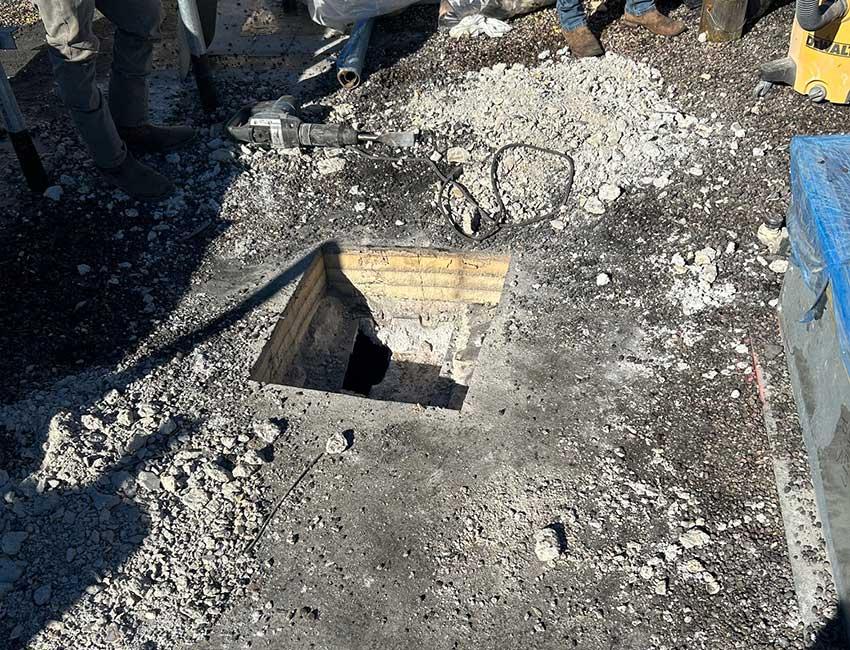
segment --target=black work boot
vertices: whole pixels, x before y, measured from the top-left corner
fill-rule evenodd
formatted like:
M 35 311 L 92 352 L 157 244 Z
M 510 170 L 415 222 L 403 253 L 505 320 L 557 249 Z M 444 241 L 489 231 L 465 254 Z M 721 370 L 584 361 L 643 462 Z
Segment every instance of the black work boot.
M 192 142 L 196 137 L 195 129 L 185 126 L 162 126 L 150 124 L 144 124 L 139 126 L 129 127 L 116 126 L 118 133 L 131 151 L 138 153 L 161 153 L 176 150 Z
M 137 161 L 128 151 L 124 161 L 116 167 L 110 168 L 98 168 L 101 173 L 109 182 L 132 198 L 142 201 L 154 201 L 166 198 L 174 192 L 175 186 L 170 180 L 153 169 Z
M 565 31 L 565 39 L 572 55 L 577 58 L 594 57 L 601 56 L 604 52 L 602 47 L 599 41 L 587 26 L 582 26 L 575 29 Z

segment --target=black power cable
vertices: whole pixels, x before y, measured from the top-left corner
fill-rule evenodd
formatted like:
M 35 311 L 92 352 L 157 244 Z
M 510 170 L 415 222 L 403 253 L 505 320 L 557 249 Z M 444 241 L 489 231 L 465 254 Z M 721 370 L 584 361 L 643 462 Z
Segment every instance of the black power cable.
M 404 156 L 396 157 L 372 153 L 363 148 L 357 147 L 352 148 L 356 153 L 370 160 L 394 162 L 418 162 L 427 164 L 441 182 L 438 194 L 438 204 L 441 212 L 446 220 L 458 234 L 468 239 L 479 242 L 487 240 L 503 230 L 527 227 L 543 221 L 550 220 L 565 206 L 572 190 L 575 173 L 574 161 L 569 155 L 555 150 L 522 143 L 510 143 L 499 148 L 493 155 L 490 167 L 490 178 L 491 188 L 497 204 L 497 210 L 492 213 L 485 210 L 465 185 L 457 180 L 460 174 L 461 168 L 457 167 L 445 174 L 432 159 L 418 156 Z M 564 159 L 567 164 L 566 178 L 561 194 L 554 203 L 556 207 L 543 215 L 519 221 L 509 221 L 500 185 L 498 168 L 504 153 L 516 149 L 526 149 L 552 155 Z M 471 206 L 479 228 L 472 234 L 467 233 L 452 211 L 451 198 L 446 194 L 451 190 L 456 190 L 467 204 Z

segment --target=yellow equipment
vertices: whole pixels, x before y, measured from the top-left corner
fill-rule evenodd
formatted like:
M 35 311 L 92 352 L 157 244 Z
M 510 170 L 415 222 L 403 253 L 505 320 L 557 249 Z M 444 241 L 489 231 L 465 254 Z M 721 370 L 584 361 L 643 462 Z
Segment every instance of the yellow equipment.
M 846 0 L 829 1 L 819 4 L 817 0 L 797 0 L 796 13 L 792 29 L 788 56 L 765 64 L 761 68 L 761 81 L 754 91 L 759 96 L 763 96 L 776 84 L 790 85 L 799 93 L 806 95 L 814 102 L 827 101 L 840 104 L 850 103 L 850 20 L 848 16 Z

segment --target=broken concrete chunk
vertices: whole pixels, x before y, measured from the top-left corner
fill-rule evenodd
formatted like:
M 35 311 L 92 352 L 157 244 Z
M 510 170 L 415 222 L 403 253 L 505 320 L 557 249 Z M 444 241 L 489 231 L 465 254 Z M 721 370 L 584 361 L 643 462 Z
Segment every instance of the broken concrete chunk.
M 227 483 L 231 481 L 232 477 L 229 472 L 216 465 L 208 465 L 203 468 L 204 474 L 212 480 L 218 483 Z
M 137 478 L 137 483 L 148 490 L 155 491 L 160 489 L 161 483 L 159 476 L 153 472 L 147 471 L 140 471 Z
M 711 263 L 710 264 L 706 264 L 700 267 L 699 278 L 710 285 L 714 283 L 717 280 L 718 274 L 717 264 Z
M 594 196 L 587 199 L 584 204 L 584 210 L 590 214 L 597 215 L 601 215 L 605 213 L 606 209 L 604 205 L 598 197 Z
M 192 510 L 197 511 L 201 510 L 209 503 L 210 499 L 209 495 L 206 492 L 199 488 L 191 488 L 180 498 L 186 506 Z
M 757 233 L 757 237 L 762 244 L 766 246 L 770 254 L 774 255 L 778 254 L 784 241 L 788 239 L 788 232 L 786 227 L 774 228 L 763 222 L 759 227 Z
M 470 153 L 466 149 L 459 147 L 452 147 L 447 150 L 446 154 L 446 158 L 449 163 L 460 164 L 468 162 L 471 157 Z
M 259 469 L 259 465 L 253 465 L 245 463 L 241 463 L 236 465 L 231 474 L 236 478 L 246 478 L 252 475 Z
M 598 196 L 600 200 L 606 203 L 611 203 L 620 197 L 622 193 L 621 188 L 617 185 L 609 183 L 606 183 L 601 185 L 598 192 Z
M 266 464 L 267 460 L 262 454 L 255 450 L 249 450 L 243 455 L 242 459 L 243 463 L 256 466 Z
M 330 436 L 326 442 L 326 445 L 325 449 L 326 453 L 334 455 L 342 453 L 348 449 L 349 444 L 344 434 L 340 432 L 336 432 Z
M 687 549 L 701 547 L 709 543 L 710 543 L 710 536 L 703 530 L 699 528 L 692 528 L 679 537 L 679 542 L 683 548 Z
M 322 175 L 330 175 L 338 173 L 344 169 L 346 162 L 342 157 L 334 157 L 330 158 L 319 160 L 316 165 L 318 172 Z
M 121 500 L 117 495 L 109 494 L 104 494 L 92 491 L 91 498 L 97 510 L 107 510 L 117 505 Z
M 253 427 L 254 433 L 265 442 L 270 443 L 274 443 L 283 432 L 285 430 L 285 426 L 281 425 L 277 420 L 270 419 L 254 422 Z
M 780 274 L 786 273 L 789 267 L 789 262 L 785 259 L 776 259 L 771 262 L 768 266 L 769 269 L 775 273 Z
M 694 256 L 694 264 L 701 266 L 711 264 L 717 257 L 717 250 L 709 246 L 707 246 L 696 252 Z
M 534 534 L 535 545 L 534 550 L 537 557 L 541 562 L 548 562 L 553 561 L 559 558 L 563 551 L 563 546 L 560 537 L 555 529 L 551 527 L 546 527 L 536 531 Z
M 160 483 L 163 489 L 171 493 L 176 493 L 178 490 L 177 480 L 176 477 L 169 475 L 164 476 L 160 477 Z

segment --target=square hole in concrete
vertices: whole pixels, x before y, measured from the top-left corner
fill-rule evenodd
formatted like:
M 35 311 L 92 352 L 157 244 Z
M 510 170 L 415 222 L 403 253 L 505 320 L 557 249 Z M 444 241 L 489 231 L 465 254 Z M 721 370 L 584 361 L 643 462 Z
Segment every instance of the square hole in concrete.
M 501 297 L 510 259 L 506 256 L 406 248 L 342 248 L 332 243 L 321 248 L 300 280 L 252 371 L 252 379 L 261 382 L 356 395 L 373 399 L 419 404 L 461 410 L 481 347 Z

